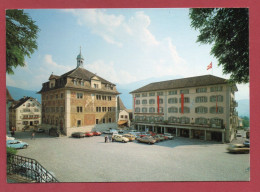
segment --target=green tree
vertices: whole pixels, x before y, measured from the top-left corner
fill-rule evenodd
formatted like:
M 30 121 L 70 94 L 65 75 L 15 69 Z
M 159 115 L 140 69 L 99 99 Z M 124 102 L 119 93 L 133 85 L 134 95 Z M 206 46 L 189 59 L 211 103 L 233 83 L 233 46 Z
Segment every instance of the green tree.
M 37 46 L 36 38 L 37 40 L 37 33 L 39 32 L 39 28 L 38 27 L 28 14 L 24 13 L 24 10 L 20 10 L 14 9 L 12 10 L 7 10 L 6 13 L 6 72 L 9 74 L 14 74 L 13 70 L 13 66 L 15 68 L 18 66 L 24 67 L 25 65 L 25 56 L 30 57 L 38 47 Z
M 189 15 L 191 19 L 191 26 L 200 32 L 197 41 L 203 44 L 213 44 L 211 51 L 211 55 L 214 55 L 218 60 L 218 65 L 222 65 L 224 75 L 225 74 L 230 74 L 230 80 L 237 83 L 249 83 L 249 16 L 247 8 L 193 8 L 189 10 Z

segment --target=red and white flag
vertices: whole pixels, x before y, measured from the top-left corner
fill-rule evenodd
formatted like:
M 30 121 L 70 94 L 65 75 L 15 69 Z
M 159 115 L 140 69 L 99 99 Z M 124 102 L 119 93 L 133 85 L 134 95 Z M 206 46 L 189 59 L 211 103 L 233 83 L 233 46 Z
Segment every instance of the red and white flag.
M 207 70 L 211 69 L 212 67 L 212 62 L 207 66 Z

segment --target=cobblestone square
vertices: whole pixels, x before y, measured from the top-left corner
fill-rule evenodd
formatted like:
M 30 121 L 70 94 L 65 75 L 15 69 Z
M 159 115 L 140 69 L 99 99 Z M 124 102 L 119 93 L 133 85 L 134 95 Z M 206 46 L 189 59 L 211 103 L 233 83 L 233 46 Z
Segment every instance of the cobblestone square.
M 31 140 L 31 132 L 17 132 L 15 137 L 29 143 L 29 147 L 18 151 L 18 155 L 29 157 L 35 159 L 40 163 L 48 170 L 54 173 L 56 178 L 61 182 L 131 182 L 154 181 L 250 181 L 250 165 L 249 154 L 228 154 L 226 149 L 228 144 L 178 137 L 174 139 L 150 145 L 134 142 L 122 143 L 116 142 L 108 143 L 104 143 L 104 135 L 93 137 L 80 139 L 67 137 L 50 137 L 43 133 L 36 133 L 35 140 Z M 239 138 L 234 142 L 239 142 L 244 138 Z

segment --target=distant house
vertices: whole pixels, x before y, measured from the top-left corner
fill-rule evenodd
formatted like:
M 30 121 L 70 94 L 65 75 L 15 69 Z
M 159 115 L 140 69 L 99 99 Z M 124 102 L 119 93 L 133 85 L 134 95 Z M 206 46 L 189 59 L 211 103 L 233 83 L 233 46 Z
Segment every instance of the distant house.
M 25 128 L 29 128 L 29 127 L 33 128 L 41 124 L 41 105 L 37 100 L 37 99 L 30 97 L 24 97 L 17 101 L 16 102 L 15 100 L 9 108 L 9 129 L 11 129 L 11 127 L 15 127 L 17 132 L 18 131 L 22 131 L 24 127 Z
M 8 89 L 6 87 L 6 130 L 8 133 L 9 129 L 9 108 L 14 101 L 14 100 L 11 95 Z
M 128 126 L 126 127 L 130 127 L 131 126 L 132 110 L 130 110 L 126 109 L 126 108 L 123 103 L 120 97 L 118 97 L 118 109 L 119 113 L 118 120 L 118 126 L 123 127 Z
M 238 128 L 242 128 L 243 126 L 243 118 L 242 120 L 239 116 L 238 119 Z

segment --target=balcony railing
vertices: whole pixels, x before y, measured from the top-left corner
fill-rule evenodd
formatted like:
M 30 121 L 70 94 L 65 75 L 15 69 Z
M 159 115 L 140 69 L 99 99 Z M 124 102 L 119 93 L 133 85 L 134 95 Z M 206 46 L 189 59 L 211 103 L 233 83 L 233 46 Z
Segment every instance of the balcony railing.
M 35 160 L 30 158 L 25 157 L 16 155 L 7 155 L 7 173 L 10 174 L 17 174 L 22 176 L 30 180 L 32 180 L 36 182 L 59 182 L 53 175 L 53 174 L 48 171 L 40 164 Z

